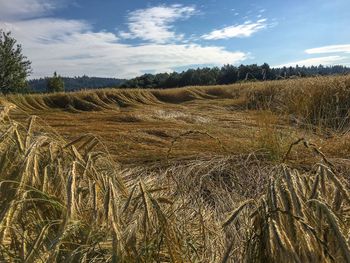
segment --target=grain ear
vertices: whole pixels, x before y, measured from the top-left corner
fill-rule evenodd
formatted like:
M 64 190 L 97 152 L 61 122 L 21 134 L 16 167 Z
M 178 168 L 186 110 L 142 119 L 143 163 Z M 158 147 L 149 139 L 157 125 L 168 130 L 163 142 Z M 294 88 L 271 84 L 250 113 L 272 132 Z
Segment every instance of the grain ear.
M 237 217 L 239 214 L 243 209 L 245 207 L 250 204 L 254 202 L 254 201 L 255 200 L 252 199 L 248 200 L 243 203 L 230 213 L 229 217 L 228 217 L 222 225 L 222 227 L 226 227 L 232 223 Z

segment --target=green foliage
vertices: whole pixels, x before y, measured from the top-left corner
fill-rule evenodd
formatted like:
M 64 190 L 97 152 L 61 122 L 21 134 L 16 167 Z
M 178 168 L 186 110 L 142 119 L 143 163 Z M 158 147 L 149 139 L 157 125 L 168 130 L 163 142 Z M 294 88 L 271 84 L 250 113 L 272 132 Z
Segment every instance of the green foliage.
M 48 79 L 47 82 L 47 91 L 51 93 L 52 92 L 63 92 L 65 90 L 64 87 L 64 82 L 62 78 L 55 72 L 54 71 L 54 76 Z
M 175 72 L 171 73 L 163 73 L 154 75 L 150 74 L 146 74 L 129 80 L 124 83 L 121 87 L 128 88 L 168 88 L 190 86 L 222 85 L 231 84 L 239 82 L 246 82 L 272 80 L 281 79 L 306 77 L 324 75 L 341 74 L 350 73 L 350 68 L 338 65 L 334 66 L 325 67 L 321 65 L 308 67 L 299 67 L 297 64 L 296 67 L 271 68 L 266 62 L 260 66 L 256 64 L 235 66 L 227 64 L 222 67 L 189 69 L 180 73 Z
M 12 37 L 10 32 L 5 33 L 0 30 L 0 92 L 5 94 L 21 92 L 22 93 L 28 91 L 26 78 L 28 77 L 31 72 L 31 62 L 22 54 L 22 50 L 21 45 L 15 44 L 18 42 Z

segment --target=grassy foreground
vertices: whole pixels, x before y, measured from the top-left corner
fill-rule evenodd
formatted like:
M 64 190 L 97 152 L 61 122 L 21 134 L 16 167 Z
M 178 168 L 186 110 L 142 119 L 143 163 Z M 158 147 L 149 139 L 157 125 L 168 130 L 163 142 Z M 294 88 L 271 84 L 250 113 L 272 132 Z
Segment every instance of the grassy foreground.
M 350 77 L 339 77 L 242 84 L 233 86 L 179 89 L 162 91 L 120 90 L 106 90 L 64 94 L 21 96 L 10 96 L 2 99 L 0 134 L 0 261 L 11 262 L 350 262 L 350 205 L 347 131 L 349 127 Z M 115 140 L 116 130 L 130 133 L 131 141 L 126 152 L 124 143 Z M 140 130 L 149 131 L 153 129 L 152 140 L 147 137 L 136 140 Z M 148 156 L 136 155 L 137 149 L 132 147 L 139 147 L 138 151 L 146 151 Z M 56 129 L 43 125 L 43 120 Z M 69 117 L 71 123 L 63 123 Z M 74 124 L 83 125 L 74 129 Z M 34 114 L 40 117 L 27 117 Z

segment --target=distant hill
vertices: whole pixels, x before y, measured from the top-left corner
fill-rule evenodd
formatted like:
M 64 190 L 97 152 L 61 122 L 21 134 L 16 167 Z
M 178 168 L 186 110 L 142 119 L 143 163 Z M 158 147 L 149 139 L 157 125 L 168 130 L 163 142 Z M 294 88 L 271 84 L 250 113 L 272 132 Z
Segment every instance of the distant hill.
M 93 77 L 84 76 L 80 77 L 76 77 L 72 78 L 68 77 L 62 77 L 65 84 L 65 91 L 72 91 L 84 89 L 94 89 L 110 87 L 119 87 L 127 81 L 125 79 L 107 78 Z M 47 85 L 47 78 L 41 78 L 39 79 L 34 79 L 29 81 L 29 86 L 32 91 L 37 92 L 45 92 Z

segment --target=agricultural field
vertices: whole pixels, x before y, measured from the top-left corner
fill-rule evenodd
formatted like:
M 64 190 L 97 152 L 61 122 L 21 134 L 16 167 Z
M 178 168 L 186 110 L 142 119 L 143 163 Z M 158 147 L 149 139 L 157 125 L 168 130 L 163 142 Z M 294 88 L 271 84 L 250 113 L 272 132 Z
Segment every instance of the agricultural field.
M 0 154 L 0 262 L 136 262 L 350 262 L 350 182 L 349 177 L 350 129 L 350 75 L 242 83 L 224 86 L 190 87 L 171 89 L 112 89 L 90 90 L 68 93 L 9 95 L 1 97 Z

